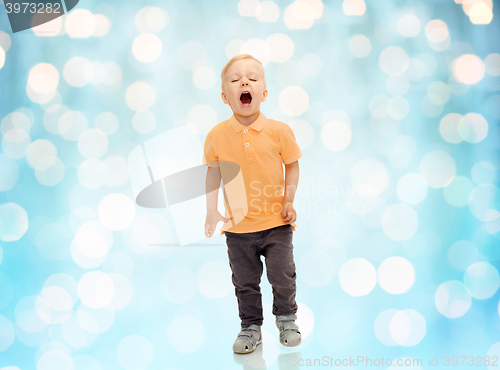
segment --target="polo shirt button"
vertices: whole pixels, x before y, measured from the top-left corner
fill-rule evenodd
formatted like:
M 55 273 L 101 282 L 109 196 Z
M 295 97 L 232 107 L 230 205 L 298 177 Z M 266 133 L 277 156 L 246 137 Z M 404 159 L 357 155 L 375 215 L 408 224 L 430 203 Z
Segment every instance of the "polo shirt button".
M 250 145 L 247 141 L 246 146 L 248 147 Z
M 247 133 L 249 131 L 246 129 L 244 129 L 244 132 Z

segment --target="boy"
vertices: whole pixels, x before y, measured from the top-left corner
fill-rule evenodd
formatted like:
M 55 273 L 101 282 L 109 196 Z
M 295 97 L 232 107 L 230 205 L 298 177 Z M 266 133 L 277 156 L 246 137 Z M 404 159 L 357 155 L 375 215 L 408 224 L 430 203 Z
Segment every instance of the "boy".
M 262 297 L 259 285 L 263 270 L 260 255 L 265 257 L 268 279 L 273 289 L 273 311 L 280 334 L 280 342 L 286 346 L 300 345 L 301 335 L 295 322 L 297 307 L 295 300 L 296 290 L 296 276 L 292 240 L 296 217 L 293 202 L 299 178 L 298 159 L 303 157 L 291 128 L 286 123 L 266 118 L 260 110 L 260 103 L 266 100 L 267 92 L 264 69 L 260 61 L 247 54 L 241 54 L 232 58 L 221 72 L 223 102 L 231 107 L 233 114 L 231 118 L 218 124 L 210 130 L 205 141 L 203 164 L 208 165 L 207 180 L 207 213 L 205 231 L 206 237 L 211 237 L 219 221 L 224 221 L 220 234 L 226 234 L 228 254 L 241 322 L 241 330 L 232 346 L 235 353 L 250 353 L 262 342 L 261 327 L 263 322 Z M 217 200 L 221 177 L 223 177 L 226 218 L 217 211 Z M 285 182 L 283 178 L 283 162 L 286 170 Z

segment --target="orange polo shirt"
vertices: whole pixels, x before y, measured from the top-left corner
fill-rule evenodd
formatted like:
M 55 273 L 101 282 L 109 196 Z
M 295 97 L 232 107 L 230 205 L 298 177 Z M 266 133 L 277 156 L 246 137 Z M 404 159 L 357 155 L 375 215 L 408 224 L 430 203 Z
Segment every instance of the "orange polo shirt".
M 283 164 L 291 164 L 303 156 L 297 143 L 293 132 L 288 124 L 275 120 L 266 118 L 263 113 L 259 111 L 259 116 L 249 127 L 240 123 L 233 114 L 229 120 L 222 121 L 211 129 L 206 138 L 204 148 L 203 164 L 209 167 L 219 167 L 223 183 L 223 188 L 225 211 L 225 217 L 231 219 L 221 227 L 221 236 L 226 231 L 237 233 L 246 233 L 264 230 L 285 224 L 281 211 L 284 196 L 285 184 Z M 297 225 L 292 222 L 294 232 Z

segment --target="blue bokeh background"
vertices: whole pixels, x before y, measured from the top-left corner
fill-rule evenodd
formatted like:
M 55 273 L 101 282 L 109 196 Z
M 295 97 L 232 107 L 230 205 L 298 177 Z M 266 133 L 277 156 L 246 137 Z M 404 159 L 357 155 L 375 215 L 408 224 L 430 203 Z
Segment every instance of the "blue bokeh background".
M 500 256 L 499 150 L 500 146 L 500 15 L 498 2 L 465 0 L 399 1 L 352 0 L 329 2 L 307 0 L 287 1 L 84 1 L 68 14 L 34 30 L 12 33 L 4 6 L 0 4 L 0 115 L 2 144 L 0 154 L 0 369 L 299 369 L 315 359 L 367 356 L 373 360 L 422 359 L 424 363 L 407 368 L 429 368 L 429 358 L 439 358 L 439 367 L 446 365 L 445 356 L 477 356 L 474 363 L 486 365 L 484 357 L 500 356 L 499 260 Z M 179 243 L 170 209 L 148 209 L 136 206 L 127 160 L 133 148 L 169 130 L 194 123 L 202 145 L 208 130 L 233 114 L 220 98 L 220 70 L 233 55 L 250 52 L 264 64 L 269 95 L 261 107 L 266 116 L 290 124 L 301 148 L 299 187 L 294 204 L 298 214 L 294 236 L 294 255 L 297 268 L 298 323 L 304 336 L 301 346 L 292 349 L 280 345 L 272 311 L 272 291 L 264 273 L 262 284 L 264 311 L 263 342 L 253 354 L 235 355 L 230 348 L 239 330 L 239 318 L 223 235 L 185 246 L 151 246 Z

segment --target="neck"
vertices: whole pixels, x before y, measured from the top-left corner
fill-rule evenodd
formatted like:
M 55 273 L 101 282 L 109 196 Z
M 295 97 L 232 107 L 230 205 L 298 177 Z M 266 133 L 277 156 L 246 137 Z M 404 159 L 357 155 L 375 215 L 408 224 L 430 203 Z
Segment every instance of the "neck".
M 253 114 L 249 116 L 243 116 L 236 113 L 234 113 L 236 119 L 242 124 L 246 126 L 248 126 L 250 125 L 258 118 L 260 111 L 258 111 Z

